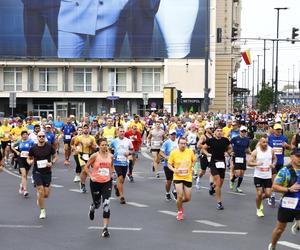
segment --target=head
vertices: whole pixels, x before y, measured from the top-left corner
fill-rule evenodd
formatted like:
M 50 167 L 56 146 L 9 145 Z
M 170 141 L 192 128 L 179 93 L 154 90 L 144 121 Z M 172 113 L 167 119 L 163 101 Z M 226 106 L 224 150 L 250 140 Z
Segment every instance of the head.
M 37 135 L 38 139 L 38 143 L 40 144 L 44 144 L 45 142 L 45 133 L 41 131 L 40 132 L 39 131 Z
M 98 123 L 98 121 L 97 120 L 93 120 L 92 122 L 92 126 L 93 128 L 97 127 Z
M 113 120 L 110 118 L 109 117 L 106 121 L 106 125 L 109 127 L 111 127 L 113 123 Z
M 178 128 L 181 128 L 182 126 L 182 121 L 180 120 L 178 120 L 177 123 L 176 123 Z
M 300 169 L 300 149 L 298 148 L 297 148 L 293 150 L 291 154 L 291 163 L 294 168 Z
M 66 120 L 67 125 L 68 124 L 71 124 L 71 118 L 69 116 Z
M 57 116 L 56 120 L 59 121 L 61 120 L 61 117 L 59 116 Z
M 28 132 L 25 130 L 21 132 L 21 137 L 23 141 L 24 139 L 24 141 L 28 139 Z
M 215 136 L 218 140 L 219 139 L 223 136 L 222 132 L 222 128 L 219 126 L 218 126 L 215 131 Z
M 134 125 L 133 124 L 132 129 L 133 134 L 137 134 L 135 133 L 139 130 L 138 129 L 136 125 Z
M 176 139 L 176 130 L 170 130 L 169 133 L 169 138 L 173 141 L 177 140 Z
M 122 127 L 118 129 L 118 135 L 119 139 L 123 139 L 125 135 L 125 131 L 124 128 L 122 128 Z
M 273 132 L 275 136 L 280 136 L 282 133 L 282 128 L 281 124 L 277 123 L 276 123 L 273 128 Z
M 40 126 L 41 125 L 37 124 L 35 125 L 34 126 L 34 131 L 37 135 L 39 133 L 41 129 L 40 130 Z
M 82 133 L 85 135 L 88 135 L 89 133 L 89 126 L 86 124 L 85 124 L 82 129 Z
M 240 129 L 240 137 L 246 137 L 247 135 L 247 127 L 243 126 L 241 126 Z
M 227 127 L 230 128 L 232 127 L 232 122 L 233 121 L 229 120 L 227 122 Z
M 46 132 L 51 132 L 51 125 L 50 124 L 46 124 L 45 128 L 46 130 Z
M 104 153 L 108 151 L 108 146 L 107 139 L 105 138 L 100 138 L 99 141 L 100 152 Z
M 77 135 L 82 135 L 83 132 L 83 128 L 82 127 L 78 127 L 77 130 Z
M 268 136 L 267 135 L 263 135 L 260 139 L 259 142 L 259 146 L 262 148 L 260 149 L 266 150 L 268 146 Z
M 184 151 L 186 147 L 187 143 L 186 138 L 183 138 L 183 137 L 179 139 L 178 142 L 178 147 L 180 151 Z
M 138 123 L 140 118 L 139 117 L 137 114 L 135 117 L 134 115 L 134 120 L 137 124 Z
M 18 119 L 17 121 L 17 125 L 18 127 L 22 127 L 23 125 L 23 120 L 22 119 Z

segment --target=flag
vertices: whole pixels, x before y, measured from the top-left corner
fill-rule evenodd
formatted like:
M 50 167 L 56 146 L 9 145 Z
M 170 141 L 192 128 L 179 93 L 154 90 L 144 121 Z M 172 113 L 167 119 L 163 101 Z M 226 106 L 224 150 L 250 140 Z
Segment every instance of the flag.
M 251 57 L 250 50 L 249 50 L 242 52 L 242 56 L 244 60 L 244 61 L 246 64 L 247 65 L 251 65 Z

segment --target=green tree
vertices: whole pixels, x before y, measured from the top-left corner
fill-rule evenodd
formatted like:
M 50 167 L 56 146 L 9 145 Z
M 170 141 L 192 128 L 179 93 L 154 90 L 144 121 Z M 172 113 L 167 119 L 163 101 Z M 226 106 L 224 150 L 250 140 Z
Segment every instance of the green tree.
M 272 103 L 273 99 L 273 92 L 272 87 L 268 86 L 270 85 L 265 85 L 267 86 L 259 92 L 258 96 L 258 100 L 257 105 L 260 111 L 262 112 L 267 111 L 270 107 Z

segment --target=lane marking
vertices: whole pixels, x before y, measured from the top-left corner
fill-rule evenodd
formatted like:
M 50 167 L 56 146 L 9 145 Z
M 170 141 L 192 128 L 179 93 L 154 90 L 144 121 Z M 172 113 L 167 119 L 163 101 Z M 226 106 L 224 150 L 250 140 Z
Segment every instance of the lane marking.
M 41 225 L 0 225 L 0 228 L 26 228 L 24 229 L 29 228 L 36 228 L 36 229 L 44 227 Z
M 243 193 L 239 193 L 231 191 L 227 191 L 226 193 L 231 194 L 243 196 L 247 195 Z
M 64 186 L 56 184 L 51 184 L 51 187 L 59 188 L 63 188 Z
M 109 230 L 117 230 L 132 231 L 140 231 L 143 229 L 141 228 L 136 228 L 120 227 L 108 227 Z M 100 227 L 92 226 L 87 228 L 90 230 L 96 230 L 103 229 L 103 227 Z
M 207 225 L 215 227 L 226 227 L 226 225 L 220 224 L 212 221 L 206 220 L 195 220 L 195 222 L 196 222 Z
M 80 193 L 82 192 L 78 189 L 69 189 L 69 191 L 74 192 Z
M 146 150 L 142 149 L 141 154 L 146 158 L 152 161 L 154 159 L 152 157 L 147 154 L 149 153 L 146 153 Z
M 134 202 L 126 202 L 126 204 L 141 208 L 150 207 L 147 205 Z
M 166 210 L 158 210 L 159 213 L 167 214 L 168 215 L 177 216 L 177 212 L 170 211 Z
M 16 174 L 4 168 L 3 167 L 3 171 L 6 172 L 6 173 L 21 179 L 21 176 L 18 174 Z
M 214 231 L 198 230 L 194 230 L 191 232 L 195 233 L 210 234 L 220 234 L 235 235 L 246 235 L 249 233 L 245 232 L 238 232 L 222 231 Z
M 289 247 L 291 248 L 300 250 L 300 245 L 286 241 L 278 241 L 278 244 Z

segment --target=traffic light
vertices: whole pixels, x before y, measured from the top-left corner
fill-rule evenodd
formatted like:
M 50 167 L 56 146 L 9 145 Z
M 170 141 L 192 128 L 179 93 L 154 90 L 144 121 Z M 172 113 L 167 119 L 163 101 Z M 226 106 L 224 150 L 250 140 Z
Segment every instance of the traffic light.
M 177 101 L 178 103 L 182 103 L 182 91 L 181 90 L 177 90 Z
M 237 86 L 237 80 L 235 78 L 231 78 L 231 88 L 233 92 L 233 88 L 234 90 Z
M 297 36 L 299 36 L 299 32 L 298 34 L 299 29 L 294 27 L 292 29 L 292 38 L 293 40 L 296 39 Z M 296 41 L 292 41 L 292 44 L 296 43 L 294 42 Z
M 234 27 L 232 27 L 232 31 L 231 40 L 232 42 L 237 40 L 238 32 L 238 28 Z
M 217 43 L 222 43 L 222 28 L 217 28 Z

